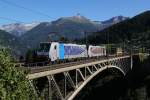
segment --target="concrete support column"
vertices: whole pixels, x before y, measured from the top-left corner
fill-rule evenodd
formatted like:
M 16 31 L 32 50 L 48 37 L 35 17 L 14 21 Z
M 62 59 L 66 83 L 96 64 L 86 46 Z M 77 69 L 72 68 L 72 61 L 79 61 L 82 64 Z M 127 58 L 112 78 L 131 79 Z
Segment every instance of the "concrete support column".
M 48 80 L 48 96 L 49 100 L 52 100 L 52 89 L 51 80 L 52 82 L 51 76 L 47 76 Z
M 131 54 L 131 70 L 133 67 L 133 56 Z

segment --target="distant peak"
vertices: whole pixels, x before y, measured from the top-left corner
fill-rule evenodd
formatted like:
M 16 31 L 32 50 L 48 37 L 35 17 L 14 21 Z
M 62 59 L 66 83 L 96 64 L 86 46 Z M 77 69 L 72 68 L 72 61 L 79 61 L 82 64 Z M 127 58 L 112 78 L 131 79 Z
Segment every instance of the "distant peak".
M 121 15 L 118 16 L 116 16 L 112 18 L 114 21 L 119 20 L 124 20 L 128 18 Z
M 87 19 L 87 18 L 79 13 L 78 13 L 74 16 L 73 17 L 73 18 L 82 19 Z
M 129 17 L 125 17 L 121 15 L 113 17 L 111 19 L 101 22 L 104 24 L 113 23 L 117 23 L 123 21 L 127 19 L 129 19 Z
M 82 14 L 78 13 L 75 15 L 80 17 L 81 15 Z
M 71 22 L 84 23 L 92 23 L 89 19 L 83 16 L 79 13 L 78 13 L 74 16 L 66 17 L 62 17 L 58 19 L 57 20 L 52 22 L 54 24 L 61 24 L 59 23 L 63 24 L 61 23 Z
M 0 26 L 1 31 L 2 30 L 6 30 L 5 31 L 16 36 L 20 36 L 31 29 L 41 23 L 35 22 L 33 23 L 14 23 L 3 25 Z
M 76 16 L 73 17 L 79 18 L 83 18 L 83 16 L 79 13 L 77 13 Z

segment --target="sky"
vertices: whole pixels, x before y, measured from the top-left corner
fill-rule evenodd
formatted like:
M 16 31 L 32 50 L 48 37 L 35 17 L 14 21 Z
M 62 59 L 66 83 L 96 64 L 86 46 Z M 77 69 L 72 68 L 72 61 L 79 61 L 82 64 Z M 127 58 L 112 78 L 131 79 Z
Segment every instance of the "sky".
M 11 23 L 21 22 L 26 23 L 37 22 L 50 21 L 48 22 L 53 21 L 61 17 L 65 17 L 74 16 L 78 13 L 79 13 L 83 16 L 95 21 L 103 21 L 108 19 L 112 17 L 120 15 L 128 17 L 132 17 L 136 15 L 145 11 L 150 10 L 150 0 L 0 0 L 0 25 Z

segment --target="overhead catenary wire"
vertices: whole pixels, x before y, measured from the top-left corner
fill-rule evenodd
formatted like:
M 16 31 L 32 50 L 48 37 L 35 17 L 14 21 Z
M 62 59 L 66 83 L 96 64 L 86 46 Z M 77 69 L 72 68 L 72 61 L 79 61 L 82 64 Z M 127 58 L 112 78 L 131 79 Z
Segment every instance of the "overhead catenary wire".
M 25 23 L 23 22 L 15 19 L 4 17 L 0 16 L 0 19 L 7 20 L 7 21 L 11 21 L 19 23 Z
M 20 8 L 33 13 L 38 15 L 43 16 L 49 18 L 50 18 L 52 17 L 42 12 L 28 8 L 15 3 L 7 0 L 0 0 L 0 2 L 2 2 L 9 5 L 14 6 L 18 8 Z

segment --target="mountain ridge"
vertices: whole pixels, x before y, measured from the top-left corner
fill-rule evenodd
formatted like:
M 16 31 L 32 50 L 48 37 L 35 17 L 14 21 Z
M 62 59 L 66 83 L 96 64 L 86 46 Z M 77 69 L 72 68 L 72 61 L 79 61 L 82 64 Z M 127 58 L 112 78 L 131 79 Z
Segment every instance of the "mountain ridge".
M 88 39 L 91 44 L 95 43 L 99 44 L 104 43 L 108 43 L 109 40 L 109 43 L 124 43 L 128 44 L 132 45 L 131 44 L 137 47 L 137 46 L 143 48 L 141 47 L 145 47 L 150 48 L 149 44 L 150 42 L 150 11 L 145 11 L 147 12 L 144 12 L 133 17 L 129 19 L 113 25 L 103 30 L 93 34 L 93 36 L 89 36 Z
M 124 21 L 120 18 L 121 19 L 117 19 L 119 20 L 115 22 L 112 20 L 111 19 L 118 17 L 116 16 L 105 21 L 93 21 L 85 17 L 80 15 L 79 13 L 78 15 L 69 17 L 61 17 L 58 19 L 54 21 L 49 22 L 45 22 L 49 24 L 54 24 L 58 22 L 62 22 L 62 24 L 66 22 L 64 21 L 69 21 L 81 23 L 89 23 L 94 24 L 98 26 L 100 30 L 111 25 L 121 21 Z M 43 22 L 33 22 L 31 23 L 15 23 L 0 25 L 0 29 L 5 31 L 9 33 L 18 37 L 19 37 L 26 33 L 38 25 L 42 23 L 45 23 Z M 120 16 L 123 18 L 128 18 L 126 17 Z M 108 22 L 109 20 L 109 23 L 106 23 Z M 109 25 L 107 24 L 111 24 Z M 105 25 L 102 25 L 103 24 Z
M 5 34 L 9 35 L 9 38 L 4 38 L 4 42 L 6 47 L 14 48 L 13 49 L 13 50 L 17 55 L 22 54 L 26 54 L 24 53 L 28 50 L 26 49 L 33 49 L 38 47 L 40 42 L 54 41 L 58 41 L 58 42 L 62 39 L 69 40 L 70 42 L 74 40 L 75 39 L 80 39 L 91 34 L 93 33 L 91 32 L 96 32 L 105 28 L 109 27 L 109 24 L 108 26 L 104 26 L 98 21 L 93 21 L 83 16 L 74 16 L 70 17 L 63 17 L 51 22 L 41 22 L 36 25 L 32 28 L 27 31 L 28 32 L 23 33 L 22 32 L 20 36 L 14 33 L 16 32 L 10 33 L 3 31 L 0 33 L 0 37 L 3 36 L 2 33 Z M 15 41 L 12 41 L 12 44 L 6 42 L 9 42 L 6 40 L 12 40 L 11 39 Z M 15 26 L 20 26 L 20 23 L 16 23 Z M 30 25 L 29 26 L 33 24 L 31 22 L 31 24 L 27 24 L 27 26 Z M 3 38 L 0 39 L 3 40 Z M 12 25 L 11 23 L 10 25 Z M 2 45 L 1 43 L 0 45 Z
M 104 25 L 96 23 L 87 18 L 83 16 L 79 16 L 80 15 L 76 16 L 68 17 L 63 17 L 51 22 L 45 22 L 41 23 L 32 29 L 28 31 L 27 32 L 27 33 L 22 35 L 21 38 L 28 46 L 29 47 L 37 47 L 40 42 L 45 41 L 60 41 L 58 40 L 62 37 L 66 38 L 70 40 L 79 39 L 85 37 L 85 33 L 86 31 L 86 35 L 92 34 L 92 32 L 96 32 L 105 28 L 109 27 L 109 25 Z M 55 34 L 51 35 L 53 34 L 50 33 L 57 33 L 57 35 L 55 38 Z M 111 25 L 113 24 L 112 22 Z M 114 24 L 116 24 L 115 22 Z

